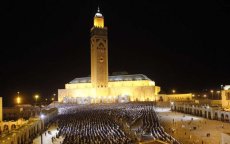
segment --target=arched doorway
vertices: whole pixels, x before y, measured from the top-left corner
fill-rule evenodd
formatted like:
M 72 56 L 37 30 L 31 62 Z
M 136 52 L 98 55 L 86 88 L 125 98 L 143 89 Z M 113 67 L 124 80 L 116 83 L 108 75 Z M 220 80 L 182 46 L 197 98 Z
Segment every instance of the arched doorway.
M 163 97 L 161 95 L 159 98 L 159 101 L 163 102 L 161 101 L 163 101 Z
M 208 119 L 211 119 L 211 112 L 208 112 Z
M 12 130 L 16 129 L 16 125 L 14 124 L 11 125 L 11 130 Z
M 3 128 L 3 132 L 8 131 L 9 131 L 9 126 L 5 124 Z
M 229 117 L 226 113 L 225 117 L 225 121 L 228 122 L 229 122 Z
M 214 118 L 216 120 L 218 120 L 218 115 L 219 114 L 215 113 Z
M 200 110 L 200 115 L 202 118 L 202 110 Z
M 222 112 L 221 117 L 221 121 L 224 121 L 224 114 Z

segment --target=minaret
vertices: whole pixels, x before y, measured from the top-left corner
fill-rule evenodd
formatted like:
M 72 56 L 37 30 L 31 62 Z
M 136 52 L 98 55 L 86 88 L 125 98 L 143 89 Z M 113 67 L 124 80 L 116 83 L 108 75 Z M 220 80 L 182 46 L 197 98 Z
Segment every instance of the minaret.
M 104 88 L 108 86 L 108 44 L 107 31 L 107 27 L 104 27 L 104 18 L 100 11 L 99 7 L 98 6 L 98 10 L 94 17 L 94 25 L 91 29 L 91 82 L 94 88 Z

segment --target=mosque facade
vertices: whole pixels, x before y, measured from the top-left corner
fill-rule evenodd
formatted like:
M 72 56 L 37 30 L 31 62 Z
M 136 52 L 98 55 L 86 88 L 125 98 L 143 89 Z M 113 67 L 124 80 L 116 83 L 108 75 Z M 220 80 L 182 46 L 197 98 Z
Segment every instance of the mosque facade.
M 156 86 L 154 81 L 153 81 L 146 76 L 142 74 L 127 75 L 123 75 L 109 76 L 108 67 L 109 67 L 108 62 L 108 29 L 104 25 L 104 18 L 99 9 L 98 10 L 94 17 L 94 25 L 91 29 L 91 37 L 90 41 L 91 51 L 91 77 L 76 78 L 71 81 L 65 85 L 65 89 L 58 89 L 58 101 L 62 103 L 75 103 L 79 104 L 98 103 L 119 103 L 133 101 L 154 101 L 158 100 L 158 94 L 160 90 L 160 87 Z

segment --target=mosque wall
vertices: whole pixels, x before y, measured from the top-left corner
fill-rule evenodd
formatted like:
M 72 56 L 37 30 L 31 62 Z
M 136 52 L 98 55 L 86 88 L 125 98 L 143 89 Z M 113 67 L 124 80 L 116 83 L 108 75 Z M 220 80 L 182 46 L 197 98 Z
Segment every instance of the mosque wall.
M 149 81 L 138 81 L 134 82 L 112 82 L 110 83 L 108 88 L 86 88 L 88 87 L 80 88 L 72 88 L 73 87 L 79 87 L 77 86 L 72 86 L 71 85 L 71 89 L 66 88 L 68 89 L 59 89 L 58 92 L 58 101 L 61 102 L 68 103 L 66 102 L 79 103 L 90 102 L 90 103 L 111 102 L 118 102 L 123 100 L 128 101 L 152 101 L 156 100 L 156 96 L 160 90 L 160 87 L 154 86 L 149 86 Z M 71 84 L 74 85 L 79 85 L 77 84 Z

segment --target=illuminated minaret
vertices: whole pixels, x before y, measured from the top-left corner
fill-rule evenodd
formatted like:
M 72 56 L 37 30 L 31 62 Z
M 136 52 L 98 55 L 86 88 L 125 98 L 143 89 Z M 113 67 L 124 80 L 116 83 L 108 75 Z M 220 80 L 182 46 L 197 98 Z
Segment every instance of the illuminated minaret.
M 107 31 L 107 27 L 104 27 L 104 18 L 100 11 L 99 7 L 98 10 L 94 17 L 94 25 L 91 29 L 91 80 L 93 87 L 102 88 L 104 88 L 108 86 L 108 44 Z

